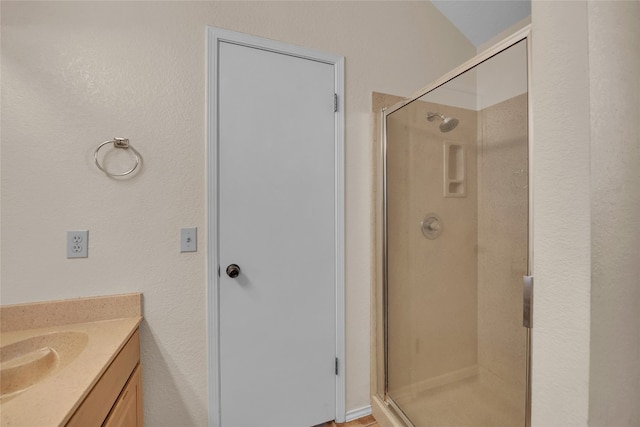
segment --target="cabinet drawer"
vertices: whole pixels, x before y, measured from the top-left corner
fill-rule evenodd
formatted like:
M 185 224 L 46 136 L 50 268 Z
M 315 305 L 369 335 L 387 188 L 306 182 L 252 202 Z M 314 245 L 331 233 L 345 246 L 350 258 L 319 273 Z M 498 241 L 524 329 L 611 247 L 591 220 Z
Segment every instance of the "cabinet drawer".
M 122 349 L 96 384 L 67 424 L 67 427 L 81 427 L 100 426 L 106 418 L 134 369 L 138 365 L 140 357 L 139 352 L 139 333 L 137 329 L 132 336 Z

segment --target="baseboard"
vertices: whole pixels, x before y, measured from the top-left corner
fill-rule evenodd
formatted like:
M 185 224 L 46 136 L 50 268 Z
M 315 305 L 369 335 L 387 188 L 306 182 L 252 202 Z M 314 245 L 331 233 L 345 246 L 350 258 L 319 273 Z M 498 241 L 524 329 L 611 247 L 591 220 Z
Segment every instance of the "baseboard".
M 347 411 L 346 416 L 346 422 L 348 422 L 367 416 L 372 414 L 372 410 L 371 405 L 368 405 L 363 407 Z

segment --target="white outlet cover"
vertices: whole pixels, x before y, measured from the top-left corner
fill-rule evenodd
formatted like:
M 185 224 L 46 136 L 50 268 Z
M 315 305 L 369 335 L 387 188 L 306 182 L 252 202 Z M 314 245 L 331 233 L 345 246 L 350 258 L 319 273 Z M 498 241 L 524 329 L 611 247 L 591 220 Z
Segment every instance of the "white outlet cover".
M 88 258 L 88 230 L 76 230 L 74 231 L 67 231 L 67 258 Z

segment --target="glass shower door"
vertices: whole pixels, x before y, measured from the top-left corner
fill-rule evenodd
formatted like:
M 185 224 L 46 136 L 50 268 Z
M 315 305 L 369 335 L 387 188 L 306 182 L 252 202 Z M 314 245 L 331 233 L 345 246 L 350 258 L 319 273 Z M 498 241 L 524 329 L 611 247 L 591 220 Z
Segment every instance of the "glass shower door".
M 523 40 L 413 101 L 386 114 L 385 195 L 386 223 L 386 284 L 385 288 L 386 332 L 386 400 L 406 423 L 418 426 L 513 426 L 525 424 L 528 359 L 528 330 L 522 326 L 523 306 L 522 277 L 528 274 L 529 239 L 527 47 Z

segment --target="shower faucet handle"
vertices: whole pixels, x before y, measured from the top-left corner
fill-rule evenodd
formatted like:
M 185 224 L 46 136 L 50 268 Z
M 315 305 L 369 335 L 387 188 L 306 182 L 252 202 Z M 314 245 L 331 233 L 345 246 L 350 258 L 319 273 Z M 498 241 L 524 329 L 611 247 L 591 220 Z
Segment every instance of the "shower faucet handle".
M 425 216 L 421 223 L 421 227 L 423 235 L 428 239 L 435 239 L 441 235 L 443 227 L 442 222 L 439 216 L 433 213 L 430 213 Z

